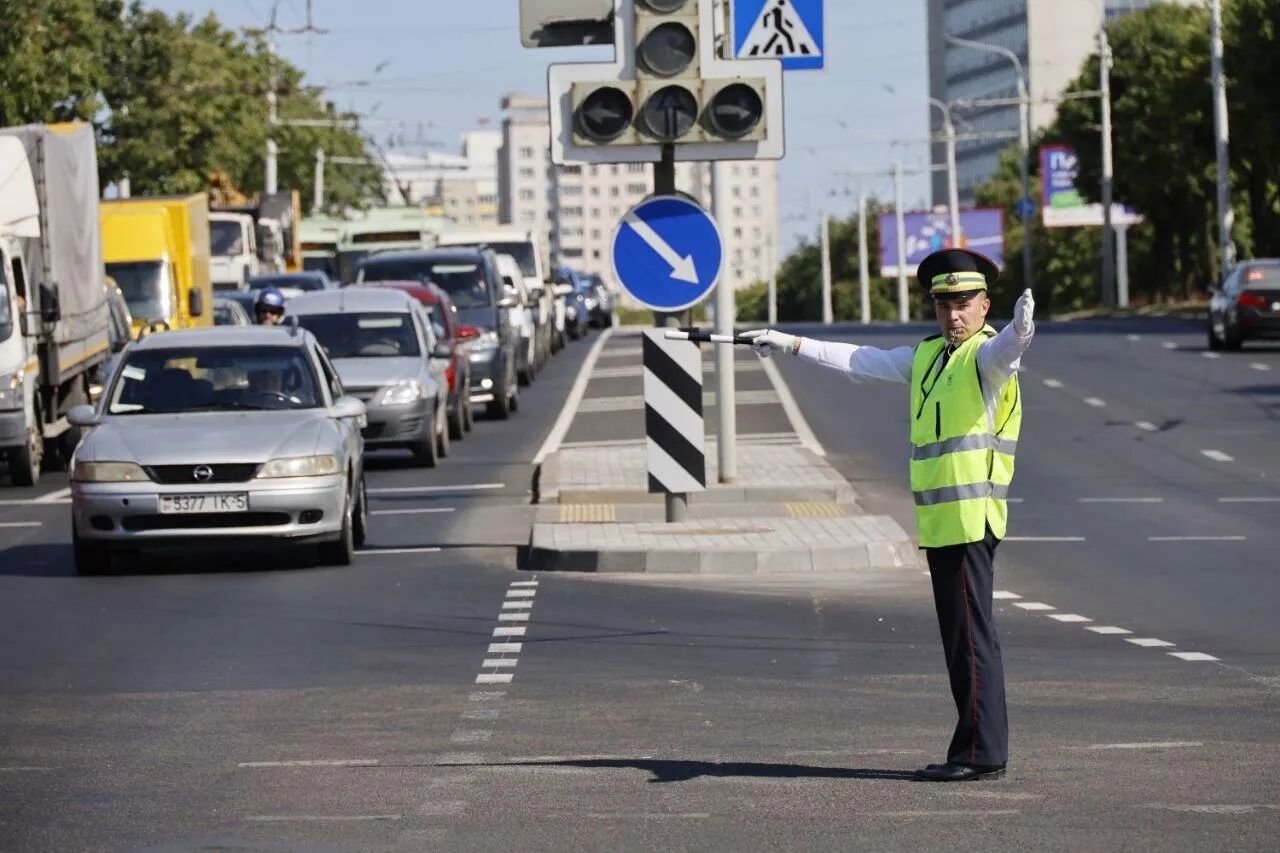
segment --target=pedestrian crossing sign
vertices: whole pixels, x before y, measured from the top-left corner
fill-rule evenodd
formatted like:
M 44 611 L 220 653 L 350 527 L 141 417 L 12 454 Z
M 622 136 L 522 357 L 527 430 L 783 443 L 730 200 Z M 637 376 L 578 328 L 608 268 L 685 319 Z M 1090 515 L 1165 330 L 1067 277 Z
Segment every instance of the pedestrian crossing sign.
M 780 59 L 784 70 L 821 70 L 825 65 L 824 0 L 732 0 L 732 26 L 736 59 Z

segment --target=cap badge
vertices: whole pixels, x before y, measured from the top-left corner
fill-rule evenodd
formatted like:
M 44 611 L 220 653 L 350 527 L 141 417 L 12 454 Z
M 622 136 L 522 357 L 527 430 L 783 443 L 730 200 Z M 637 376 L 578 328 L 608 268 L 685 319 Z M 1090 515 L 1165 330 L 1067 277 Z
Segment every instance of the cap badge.
M 947 275 L 945 280 L 946 284 L 951 285 L 955 285 L 959 283 L 959 277 L 956 273 L 951 273 Z

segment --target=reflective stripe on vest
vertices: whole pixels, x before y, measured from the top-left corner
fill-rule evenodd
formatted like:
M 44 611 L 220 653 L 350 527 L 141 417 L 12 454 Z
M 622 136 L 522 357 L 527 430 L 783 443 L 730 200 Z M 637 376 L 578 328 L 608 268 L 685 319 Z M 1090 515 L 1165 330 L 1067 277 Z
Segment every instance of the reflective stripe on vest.
M 997 333 L 989 325 L 947 354 L 947 342 L 941 336 L 924 340 L 917 347 L 912 366 L 911 423 L 911 480 L 920 545 L 925 548 L 950 546 L 983 540 L 988 527 L 1001 539 L 1007 530 L 1007 496 L 1013 473 L 1021 419 L 1021 402 L 1016 374 L 997 394 L 993 409 L 988 411 L 976 358 L 981 344 Z

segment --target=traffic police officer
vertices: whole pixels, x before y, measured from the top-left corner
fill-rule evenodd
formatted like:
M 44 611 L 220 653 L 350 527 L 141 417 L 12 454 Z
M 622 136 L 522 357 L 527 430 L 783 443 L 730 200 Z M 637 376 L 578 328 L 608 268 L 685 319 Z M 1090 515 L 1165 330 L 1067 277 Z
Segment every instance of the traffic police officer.
M 1007 491 L 1012 478 L 1022 412 L 1018 375 L 1021 357 L 1034 335 L 1032 291 L 1026 289 L 1015 305 L 1014 321 L 998 333 L 985 322 L 990 303 L 986 290 L 999 276 L 998 267 L 984 255 L 964 249 L 945 249 L 922 260 L 916 277 L 932 298 L 941 333 L 914 345 L 890 350 L 796 337 L 768 329 L 746 333 L 762 357 L 778 350 L 844 373 L 853 381 L 878 380 L 910 385 L 911 482 L 920 544 L 927 557 L 950 683 L 959 718 L 945 761 L 916 771 L 917 778 L 932 781 L 963 781 L 1003 777 L 1008 755 L 1008 732 L 1003 665 L 993 614 L 994 551 L 1007 532 Z

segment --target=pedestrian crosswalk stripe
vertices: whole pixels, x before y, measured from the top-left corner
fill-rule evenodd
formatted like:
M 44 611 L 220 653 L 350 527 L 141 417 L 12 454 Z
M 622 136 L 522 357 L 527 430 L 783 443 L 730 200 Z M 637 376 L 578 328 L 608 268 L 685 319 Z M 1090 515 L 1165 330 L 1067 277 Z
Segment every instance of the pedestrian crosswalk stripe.
M 790 0 L 767 0 L 738 52 L 738 57 L 821 57 L 821 49 Z

